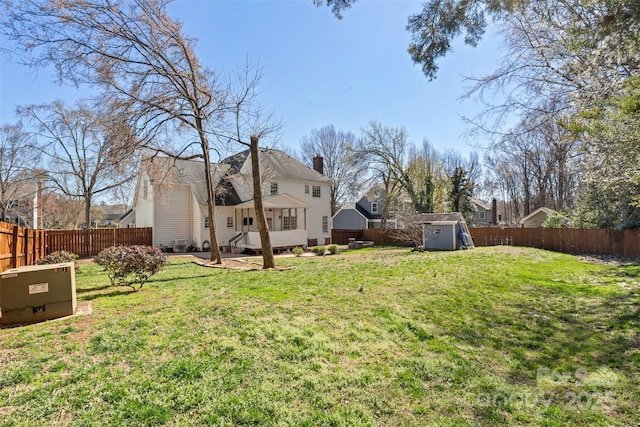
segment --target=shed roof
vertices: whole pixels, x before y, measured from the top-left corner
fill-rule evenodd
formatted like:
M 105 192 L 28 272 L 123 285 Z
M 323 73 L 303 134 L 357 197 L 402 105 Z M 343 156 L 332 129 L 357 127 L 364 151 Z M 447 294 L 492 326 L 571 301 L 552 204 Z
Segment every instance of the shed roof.
M 450 223 L 456 223 L 460 221 L 464 222 L 464 218 L 461 212 L 455 212 L 453 213 L 437 213 L 421 214 L 418 222 L 427 224 L 432 223 L 432 224 L 439 223 L 443 224 Z

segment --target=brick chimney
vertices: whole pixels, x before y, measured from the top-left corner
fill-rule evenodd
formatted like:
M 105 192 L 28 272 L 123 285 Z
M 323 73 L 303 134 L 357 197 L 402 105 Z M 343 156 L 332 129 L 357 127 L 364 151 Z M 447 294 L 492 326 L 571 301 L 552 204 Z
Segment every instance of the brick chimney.
M 494 197 L 492 200 L 492 223 L 494 224 L 498 224 L 497 213 L 497 201 Z
M 318 154 L 313 158 L 313 169 L 319 173 L 324 175 L 323 162 L 323 157 Z

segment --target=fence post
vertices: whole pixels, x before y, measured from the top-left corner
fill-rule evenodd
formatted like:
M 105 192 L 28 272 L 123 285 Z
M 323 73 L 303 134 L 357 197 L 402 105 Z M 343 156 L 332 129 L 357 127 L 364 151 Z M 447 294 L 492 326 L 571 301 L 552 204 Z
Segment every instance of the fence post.
M 19 233 L 18 226 L 14 226 L 12 232 L 12 251 L 11 255 L 10 268 L 16 268 L 17 266 L 18 243 L 18 239 Z

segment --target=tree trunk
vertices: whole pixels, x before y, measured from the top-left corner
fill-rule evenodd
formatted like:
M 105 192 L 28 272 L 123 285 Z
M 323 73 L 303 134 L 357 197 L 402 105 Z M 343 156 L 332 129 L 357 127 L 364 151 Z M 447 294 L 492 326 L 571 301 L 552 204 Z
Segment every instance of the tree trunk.
M 260 236 L 263 256 L 263 269 L 274 268 L 276 265 L 270 240 L 268 228 L 264 212 L 262 200 L 262 193 L 260 172 L 259 163 L 259 149 L 258 144 L 259 140 L 256 136 L 251 136 L 250 141 L 250 150 L 252 170 L 253 185 L 254 207 L 258 227 Z
M 217 239 L 216 228 L 215 205 L 215 193 L 214 191 L 215 185 L 212 181 L 211 165 L 209 151 L 209 146 L 208 141 L 202 132 L 200 136 L 202 145 L 204 161 L 206 186 L 207 190 L 208 213 L 209 219 L 209 227 L 210 249 L 211 251 L 210 260 L 213 261 L 217 264 L 221 264 L 222 260 Z
M 91 202 L 90 198 L 85 198 L 85 227 L 88 231 L 92 228 L 91 219 Z

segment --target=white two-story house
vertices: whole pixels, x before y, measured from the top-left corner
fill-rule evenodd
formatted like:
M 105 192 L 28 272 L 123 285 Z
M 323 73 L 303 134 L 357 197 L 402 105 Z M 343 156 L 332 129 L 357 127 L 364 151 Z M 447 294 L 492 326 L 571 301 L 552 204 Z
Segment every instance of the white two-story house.
M 282 151 L 271 149 L 260 149 L 260 164 L 262 181 L 263 205 L 273 249 L 328 244 L 331 240 L 330 180 L 322 174 L 322 159 L 318 157 L 314 161 L 315 169 L 310 168 Z M 177 240 L 185 240 L 190 247 L 206 250 L 210 246 L 209 237 L 210 220 L 207 213 L 207 197 L 203 162 L 187 161 L 156 157 L 143 162 L 136 188 L 133 212 L 135 227 L 153 227 L 153 246 L 172 247 Z M 216 197 L 215 220 L 218 243 L 223 251 L 236 248 L 241 252 L 246 249 L 257 250 L 261 248 L 254 208 L 251 162 L 248 149 L 213 165 L 213 179 L 217 184 Z

